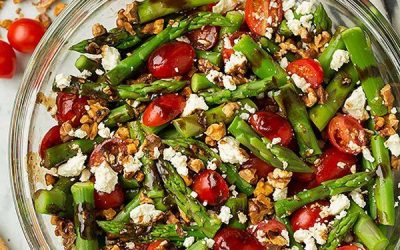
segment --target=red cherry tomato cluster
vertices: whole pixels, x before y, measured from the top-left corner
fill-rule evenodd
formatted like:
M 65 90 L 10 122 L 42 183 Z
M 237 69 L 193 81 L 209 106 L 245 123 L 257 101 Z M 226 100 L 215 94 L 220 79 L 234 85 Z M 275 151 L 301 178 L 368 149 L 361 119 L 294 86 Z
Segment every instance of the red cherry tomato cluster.
M 205 170 L 197 175 L 194 179 L 192 186 L 192 190 L 198 194 L 197 199 L 202 202 L 207 202 L 207 204 L 214 206 L 223 204 L 229 197 L 229 189 L 227 184 L 224 178 L 217 172 L 213 170 Z
M 45 29 L 41 23 L 32 19 L 22 18 L 13 22 L 9 27 L 7 36 L 9 43 L 0 40 L 0 78 L 11 78 L 15 75 L 17 61 L 15 52 L 14 52 L 13 48 L 22 53 L 32 53 L 41 39 L 45 32 Z
M 324 220 L 328 220 L 331 218 L 322 218 L 320 214 L 322 210 L 322 206 L 323 207 L 329 206 L 330 203 L 327 201 L 318 201 L 307 205 L 297 210 L 291 217 L 291 224 L 294 231 L 296 231 L 300 229 L 308 229 L 318 222 L 323 222 Z
M 60 92 L 57 95 L 56 103 L 57 107 L 56 118 L 59 123 L 70 122 L 73 127 L 80 125 L 80 120 L 83 115 L 86 111 L 84 106 L 88 105 L 86 97 L 80 97 L 74 94 L 71 94 Z
M 148 105 L 143 114 L 143 125 L 153 127 L 160 126 L 165 124 L 172 120 L 182 113 L 186 103 L 185 99 L 181 96 L 176 94 L 166 94 L 155 99 Z

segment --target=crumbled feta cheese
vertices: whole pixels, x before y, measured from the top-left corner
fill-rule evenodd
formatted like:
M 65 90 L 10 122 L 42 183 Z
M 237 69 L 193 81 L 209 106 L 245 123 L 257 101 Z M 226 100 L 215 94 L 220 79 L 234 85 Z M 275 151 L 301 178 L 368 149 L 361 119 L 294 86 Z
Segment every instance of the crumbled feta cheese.
M 398 108 L 394 107 L 390 110 L 391 114 L 396 114 L 397 113 L 397 109 Z
M 109 71 L 113 69 L 119 64 L 121 57 L 119 52 L 116 48 L 108 46 L 109 45 L 104 45 L 102 48 L 102 64 L 103 68 L 107 71 Z
M 354 90 L 353 93 L 347 99 L 343 107 L 343 112 L 361 121 L 366 120 L 370 117 L 365 109 L 366 101 L 366 97 L 361 86 Z
M 253 114 L 257 111 L 256 108 L 252 107 L 246 103 L 243 107 L 243 109 L 247 111 L 251 114 Z
M 239 211 L 238 216 L 239 223 L 244 224 L 246 223 L 248 219 L 247 220 L 247 216 L 242 212 L 240 212 Z
M 355 164 L 350 167 L 350 171 L 353 175 L 354 174 L 357 172 L 357 168 Z
M 220 215 L 219 213 L 218 217 L 221 221 L 222 223 L 229 224 L 230 219 L 234 216 L 231 213 L 231 212 L 230 208 L 226 206 L 222 206 L 220 211 Z
M 222 79 L 224 75 L 224 74 L 216 70 L 211 70 L 207 73 L 206 77 L 210 82 L 217 83 L 219 79 Z
M 234 138 L 230 136 L 226 136 L 218 142 L 218 147 L 219 153 L 223 162 L 225 162 L 233 164 L 238 164 L 236 163 L 242 164 L 248 160 L 248 156 L 244 154 L 244 150 L 241 150 L 239 142 Z
M 268 39 L 272 39 L 273 32 L 274 32 L 273 28 L 269 27 L 266 29 L 266 31 L 265 35 Z M 272 22 L 272 19 L 271 20 Z
M 70 86 L 71 80 L 71 76 L 69 75 L 65 75 L 61 73 L 61 74 L 56 75 L 55 80 L 57 88 L 59 88 L 61 90 Z
M 142 166 L 142 162 L 136 157 L 132 157 L 134 156 L 129 155 L 127 160 L 124 163 L 123 161 L 124 172 L 127 173 L 136 173 Z
M 308 88 L 310 88 L 310 84 L 303 78 L 296 74 L 293 74 L 291 77 L 294 83 L 298 88 L 302 90 L 302 92 L 306 93 Z
M 391 135 L 385 143 L 384 142 L 385 147 L 389 149 L 394 156 L 399 157 L 400 155 L 400 138 L 398 134 L 393 134 L 395 135 Z
M 225 74 L 222 78 L 222 82 L 225 89 L 232 90 L 230 91 L 236 90 L 237 86 L 234 83 L 232 76 L 226 75 Z
M 337 165 L 338 167 L 344 169 L 342 168 L 346 167 L 346 163 L 342 162 L 338 162 Z
M 244 68 L 248 61 L 245 55 L 242 53 L 238 51 L 234 51 L 236 52 L 230 56 L 229 60 L 226 61 L 225 66 L 225 71 L 227 74 L 231 74 L 235 73 L 238 68 Z
M 287 198 L 288 188 L 282 188 L 284 189 L 276 188 L 275 187 L 273 194 L 273 200 L 276 201 L 282 200 Z
M 209 108 L 205 102 L 204 98 L 199 96 L 195 94 L 190 94 L 190 95 L 186 102 L 186 105 L 183 111 L 182 116 L 184 117 L 189 115 L 193 113 L 194 111 L 199 110 L 208 110 Z
M 286 242 L 286 246 L 290 246 L 290 239 L 288 231 L 284 229 L 284 230 L 281 231 L 281 236 L 285 239 L 287 243 Z
M 310 0 L 308 1 L 304 1 L 299 4 L 296 9 L 296 13 L 300 14 L 301 15 L 305 15 L 310 14 L 315 12 L 316 8 L 316 1 L 314 0 Z
M 204 238 L 205 241 L 208 248 L 211 248 L 209 249 L 213 248 L 215 241 L 212 239 L 208 238 Z
M 338 194 L 331 197 L 330 201 L 330 205 L 327 210 L 329 214 L 327 215 L 337 215 L 341 212 L 349 208 L 350 206 L 350 201 L 346 195 L 342 194 Z M 325 209 L 322 209 L 322 211 L 323 213 Z M 323 216 L 321 217 L 325 217 L 327 216 Z
M 194 191 L 193 190 L 190 194 L 193 198 L 197 198 L 198 196 L 198 194 Z
M 361 188 L 360 190 L 359 188 L 354 190 L 349 194 L 353 201 L 358 205 L 363 208 L 366 206 L 366 203 L 363 196 L 361 192 Z
M 277 137 L 275 138 L 273 138 L 271 142 L 273 144 L 271 145 L 276 145 L 280 143 L 281 143 L 281 138 Z
M 158 220 L 163 213 L 163 212 L 154 208 L 156 207 L 152 204 L 142 204 L 130 211 L 130 216 L 134 223 L 139 224 L 145 225 L 149 224 Z
M 133 250 L 135 249 L 135 243 L 133 242 L 128 242 L 125 244 L 128 249 Z
M 283 57 L 280 61 L 280 66 L 285 69 L 286 69 L 289 63 L 287 58 L 285 57 Z
M 312 24 L 313 19 L 313 15 L 309 14 L 307 15 L 301 16 L 300 19 L 301 26 L 305 28 L 309 31 L 311 31 L 313 27 L 313 22 Z
M 100 69 L 96 69 L 95 72 L 96 74 L 100 76 L 104 74 L 104 71 Z
M 290 31 L 296 36 L 300 34 L 301 28 L 301 24 L 300 20 L 294 19 L 292 19 L 287 21 L 287 25 Z
M 110 138 L 111 136 L 111 132 L 109 128 L 105 126 L 105 125 L 102 121 L 98 126 L 98 135 L 103 138 Z
M 95 179 L 95 183 L 94 186 L 96 190 L 101 192 L 110 193 L 114 191 L 115 190 L 115 186 L 118 182 L 118 173 L 113 170 L 106 162 L 104 162 L 98 166 L 91 169 L 92 172 L 94 172 Z
M 375 160 L 373 156 L 372 156 L 370 151 L 367 147 L 363 147 L 362 150 L 363 157 L 368 161 L 372 163 L 376 161 Z
M 207 169 L 214 170 L 218 169 L 217 168 L 217 164 L 216 166 L 217 159 L 214 158 L 213 160 L 207 162 Z
M 245 2 L 245 0 L 220 0 L 214 7 L 213 5 L 212 11 L 215 13 L 225 13 L 229 11 L 234 10 L 236 7 L 237 6 Z
M 322 245 L 326 243 L 328 229 L 326 225 L 322 223 L 315 223 L 314 226 L 309 229 L 312 233 L 315 240 L 316 240 L 317 244 Z
M 85 138 L 87 135 L 86 131 L 83 130 L 79 128 L 80 129 L 75 130 L 73 133 L 74 135 L 73 136 L 81 139 Z
M 81 173 L 79 180 L 82 182 L 85 182 L 89 180 L 91 176 L 91 172 L 87 169 L 84 169 Z
M 338 50 L 335 51 L 332 57 L 332 60 L 330 64 L 330 68 L 336 71 L 338 71 L 344 64 L 349 63 L 350 59 L 349 52 L 347 51 L 338 49 Z
M 154 153 L 153 155 L 157 160 L 161 154 L 158 147 L 154 147 Z
M 294 7 L 296 2 L 294 1 L 296 0 L 284 0 L 283 3 L 283 11 L 285 12 Z
M 179 37 L 175 40 L 178 41 L 190 44 L 191 43 L 189 39 L 187 38 L 189 37 L 183 36 Z
M 85 79 L 91 76 L 93 74 L 91 72 L 85 69 L 85 70 L 82 71 L 80 77 L 85 78 Z
M 87 156 L 82 154 L 80 148 L 77 154 L 77 155 L 69 159 L 68 160 L 67 162 L 63 164 L 58 167 L 58 175 L 66 177 L 72 177 L 79 176 L 85 167 L 84 164 L 87 158 Z
M 163 155 L 164 160 L 170 161 L 171 163 L 176 169 L 179 175 L 183 176 L 187 176 L 188 174 L 187 161 L 187 157 L 180 152 L 176 152 L 173 148 L 170 147 L 165 149 L 164 148 Z
M 242 113 L 238 116 L 243 120 L 248 120 L 250 118 L 250 114 L 246 113 Z
M 187 248 L 189 248 L 194 243 L 195 239 L 193 236 L 192 236 L 185 238 L 185 239 L 183 243 L 183 246 Z
M 317 250 L 317 245 L 316 247 L 315 239 L 311 236 L 313 236 L 311 232 L 308 230 L 301 229 L 294 232 L 294 238 L 296 242 L 305 244 L 305 250 Z

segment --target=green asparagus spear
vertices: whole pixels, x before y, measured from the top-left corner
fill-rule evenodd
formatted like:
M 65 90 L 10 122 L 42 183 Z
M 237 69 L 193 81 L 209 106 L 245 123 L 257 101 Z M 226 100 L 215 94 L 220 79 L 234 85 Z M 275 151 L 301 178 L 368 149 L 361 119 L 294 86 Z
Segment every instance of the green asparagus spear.
M 88 56 L 82 55 L 76 60 L 75 65 L 75 66 L 80 72 L 84 72 L 82 71 L 86 70 L 94 74 L 97 69 L 101 69 L 101 64 L 96 61 L 87 57 Z
M 222 63 L 222 57 L 221 53 L 209 51 L 206 51 L 196 50 L 196 55 L 198 59 L 205 59 L 207 60 L 214 65 L 218 67 L 221 67 Z
M 374 172 L 361 172 L 349 175 L 335 180 L 331 180 L 324 182 L 318 187 L 301 192 L 292 197 L 275 202 L 275 208 L 276 216 L 280 217 L 284 217 L 288 216 L 295 211 L 305 205 L 309 203 L 327 198 L 331 196 L 339 194 L 353 191 L 353 190 L 364 186 L 371 181 L 375 174 Z
M 328 97 L 324 104 L 317 104 L 309 110 L 309 116 L 311 120 L 317 128 L 321 131 L 323 131 L 330 121 L 336 114 L 343 105 L 347 97 L 354 89 L 358 80 L 358 75 L 355 69 L 352 65 L 349 65 L 340 71 L 339 71 L 329 84 L 326 89 Z
M 226 18 L 218 14 L 206 12 L 196 13 L 196 16 L 192 16 L 185 20 L 181 21 L 175 25 L 169 26 L 161 32 L 143 44 L 138 48 L 129 56 L 123 60 L 113 69 L 106 74 L 106 76 L 111 85 L 119 85 L 125 79 L 137 71 L 142 66 L 153 51 L 158 47 L 163 44 L 179 37 L 187 31 L 199 28 L 205 25 L 224 26 L 229 26 L 232 24 Z
M 321 2 L 317 7 L 313 15 L 314 15 L 313 22 L 314 23 L 317 34 L 321 33 L 324 31 L 328 31 L 329 33 L 332 27 L 332 21 L 326 12 Z
M 60 178 L 51 190 L 42 189 L 35 192 L 33 200 L 34 200 L 34 204 L 36 212 L 43 214 L 51 214 L 60 216 L 65 217 L 71 216 L 73 214 L 72 203 L 72 198 L 70 190 L 71 187 L 74 182 L 69 178 L 60 177 Z
M 346 30 L 346 28 L 342 26 L 339 26 L 330 41 L 328 45 L 318 58 L 318 60 L 320 63 L 323 69 L 324 73 L 324 79 L 326 83 L 330 82 L 330 81 L 335 74 L 335 72 L 330 66 L 333 56 L 334 52 L 338 50 L 343 50 L 345 49 L 345 45 L 342 39 L 342 32 Z
M 342 33 L 342 38 L 350 55 L 352 61 L 359 74 L 362 86 L 373 115 L 382 116 L 388 113 L 388 108 L 384 104 L 382 96 L 379 94 L 384 85 L 384 81 L 380 74 L 377 62 L 374 56 L 369 40 L 361 28 L 356 27 L 347 30 Z
M 247 208 L 247 196 L 244 194 L 240 194 L 236 197 L 232 197 L 227 200 L 225 204 L 225 206 L 229 207 L 232 215 L 234 217 L 230 220 L 229 227 L 231 227 L 245 230 L 247 228 L 247 224 L 245 223 L 241 223 L 238 217 L 238 213 L 241 212 L 246 212 Z
M 186 237 L 190 237 L 192 236 L 196 239 L 201 239 L 205 238 L 205 236 L 201 230 L 201 228 L 197 226 L 190 226 L 186 227 L 186 226 L 183 227 L 179 225 L 173 224 L 159 224 L 154 226 L 148 236 L 149 237 L 145 237 L 145 241 L 153 241 L 158 239 L 162 239 L 167 240 L 171 242 L 178 243 L 182 243 Z
M 290 240 L 290 247 L 292 247 L 292 249 L 295 249 L 296 246 L 298 250 L 304 250 L 303 246 L 294 239 L 294 232 L 289 218 L 287 217 L 281 218 L 283 217 L 277 217 L 276 219 L 282 223 L 285 224 L 286 228 L 286 229 L 288 232 Z
M 318 141 L 311 125 L 311 123 L 307 115 L 307 110 L 304 104 L 297 94 L 293 88 L 293 86 L 288 84 L 288 85 L 282 87 L 279 94 L 280 98 L 283 102 L 283 108 L 286 112 L 287 117 L 292 126 L 294 130 L 295 134 L 299 147 L 300 155 L 304 158 L 311 162 L 315 161 L 317 156 L 318 156 L 322 153 L 320 148 L 318 144 Z
M 271 78 L 267 78 L 265 79 L 251 82 L 240 85 L 234 90 L 223 89 L 213 92 L 205 92 L 200 94 L 200 96 L 203 96 L 207 104 L 211 105 L 225 103 L 223 102 L 235 101 L 246 98 L 253 97 L 257 96 L 270 90 L 277 88 L 276 84 L 275 79 Z
M 277 168 L 284 169 L 289 171 L 298 172 L 312 172 L 312 169 L 306 164 L 293 152 L 289 149 L 278 145 L 274 145 L 266 138 L 260 138 L 254 130 L 243 120 L 237 116 L 231 124 L 227 130 L 242 144 L 248 148 L 258 157 L 272 166 Z
M 209 249 L 205 241 L 203 240 L 201 240 L 196 242 L 188 248 L 186 249 L 189 250 L 207 250 Z
M 230 34 L 231 34 L 239 30 L 244 20 L 244 17 L 242 13 L 238 11 L 231 11 L 226 14 L 226 18 L 229 19 L 232 24 L 232 26 L 228 27 L 222 27 L 219 34 L 219 41 L 217 45 L 214 49 L 214 51 L 219 52 L 221 52 L 223 47 L 224 42 L 224 38 Z
M 71 191 L 73 198 L 75 210 L 75 217 L 74 222 L 76 234 L 77 238 L 75 243 L 76 249 L 81 250 L 88 250 L 99 249 L 98 243 L 96 235 L 95 213 L 94 194 L 94 184 L 90 182 L 81 183 L 80 182 L 73 185 L 72 184 Z
M 242 52 L 250 62 L 254 74 L 263 79 L 272 77 L 276 79 L 278 86 L 282 86 L 286 84 L 288 80 L 287 79 L 287 75 L 284 69 L 281 68 L 279 64 L 277 64 L 275 60 L 265 51 L 250 37 L 250 36 L 246 35 L 242 37 L 234 47 L 234 50 L 237 51 Z
M 375 180 L 373 180 L 367 185 L 368 195 L 368 205 L 369 209 L 368 209 L 370 217 L 375 220 L 377 219 L 377 212 L 375 191 Z M 372 163 L 367 160 L 363 157 L 361 161 L 362 161 L 362 164 L 361 164 L 364 171 L 374 171 L 376 170 Z
M 125 178 L 123 175 L 120 175 L 119 178 L 119 182 L 124 189 L 138 189 L 140 185 L 138 181 L 135 179 L 134 178 L 130 179 Z
M 195 221 L 202 232 L 208 237 L 213 237 L 219 229 L 221 225 L 221 221 L 214 215 L 208 214 L 205 208 L 195 199 L 190 195 L 191 191 L 185 184 L 182 178 L 178 174 L 173 166 L 169 163 L 165 161 L 159 161 L 159 164 L 157 165 L 158 169 L 163 181 L 166 188 L 175 198 L 176 204 L 178 205 L 179 209 L 183 211 L 187 216 Z
M 293 32 L 289 29 L 287 22 L 287 20 L 283 19 L 278 28 L 278 33 L 283 36 L 288 37 L 289 37 L 293 36 Z
M 129 202 L 116 216 L 112 221 L 115 222 L 121 222 L 125 223 L 129 222 L 130 218 L 130 213 L 132 210 L 140 205 L 140 195 L 141 195 L 140 193 L 136 195 L 134 199 Z
M 217 87 L 214 83 L 210 82 L 204 74 L 196 73 L 192 76 L 191 81 L 191 87 L 192 91 L 196 93 L 202 90 L 209 89 L 218 89 L 218 85 Z
M 135 113 L 133 109 L 130 105 L 126 104 L 125 104 L 121 106 L 112 110 L 111 111 L 109 115 L 104 121 L 105 126 L 112 128 L 117 126 L 119 124 L 117 123 L 122 123 L 127 122 L 135 118 Z

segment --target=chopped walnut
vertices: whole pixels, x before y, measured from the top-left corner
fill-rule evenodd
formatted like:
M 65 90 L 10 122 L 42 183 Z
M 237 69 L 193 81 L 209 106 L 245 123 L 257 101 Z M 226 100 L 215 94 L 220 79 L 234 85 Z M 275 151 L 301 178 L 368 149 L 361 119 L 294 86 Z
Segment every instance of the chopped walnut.
M 226 133 L 225 124 L 221 123 L 217 123 L 219 124 L 211 124 L 207 129 L 205 133 L 205 134 L 213 140 L 218 141 L 225 137 Z
M 50 25 L 51 25 L 52 22 L 51 18 L 45 13 L 41 13 L 43 14 L 39 14 L 36 18 L 47 30 Z
M 150 157 L 155 160 L 158 159 L 159 150 L 160 150 L 162 146 L 162 143 L 161 138 L 153 134 L 149 134 L 151 135 L 147 135 L 141 147 L 142 147 L 143 152 L 145 152 L 149 153 Z
M 94 37 L 98 37 L 107 33 L 107 31 L 104 27 L 104 26 L 98 23 L 97 23 L 92 26 L 92 34 Z
M 274 187 L 274 188 L 278 188 L 281 189 L 286 188 L 290 181 L 293 174 L 294 173 L 283 170 L 275 168 L 274 171 L 268 174 L 268 183 Z
M 47 186 L 53 185 L 57 182 L 58 178 L 56 176 L 49 174 L 45 174 L 45 182 Z
M 126 8 L 124 12 L 124 16 L 126 17 L 127 21 L 134 23 L 137 23 L 139 21 L 138 12 L 137 14 L 138 3 L 135 1 L 126 5 Z
M 125 11 L 126 10 L 122 9 L 118 12 L 118 15 L 116 23 L 118 28 L 126 30 L 129 34 L 133 35 L 137 34 L 136 33 L 133 28 L 132 23 L 127 19 L 129 18 L 125 15 Z M 135 4 L 137 3 L 133 3 L 131 4 Z
M 259 181 L 254 191 L 254 196 L 256 197 L 260 195 L 268 196 L 273 193 L 273 188 L 268 182 L 260 181 Z
M 98 123 L 96 122 L 92 123 L 94 124 L 89 125 L 89 130 L 84 132 L 87 132 L 89 139 L 92 140 L 97 136 L 98 132 Z M 82 131 L 84 126 L 85 125 L 87 124 L 85 124 L 83 125 L 82 126 Z
M 142 33 L 147 34 L 158 34 L 163 30 L 164 26 L 164 19 L 159 19 L 155 21 L 147 24 L 143 27 L 142 32 Z
M 375 130 L 377 130 L 378 131 L 382 129 L 385 124 L 385 120 L 384 117 L 374 116 L 374 126 Z
M 237 110 L 238 111 L 240 109 L 240 105 L 236 102 L 229 102 L 225 104 L 222 109 L 223 112 L 228 118 L 234 116 Z
M 39 13 L 43 13 L 47 12 L 47 11 L 51 6 L 52 4 L 56 2 L 56 0 L 39 0 L 39 1 L 35 3 L 34 1 L 33 5 L 35 6 Z
M 384 117 L 384 126 L 378 132 L 384 137 L 390 136 L 395 134 L 399 127 L 399 121 L 396 116 L 395 114 L 389 114 Z
M 220 71 L 220 68 L 217 66 L 213 64 L 208 60 L 203 58 L 199 58 L 201 59 L 198 59 L 198 68 L 199 72 L 204 73 L 206 73 L 212 70 Z
M 149 73 L 147 73 L 140 75 L 137 79 L 133 80 L 128 80 L 128 84 L 130 85 L 142 83 L 149 84 L 155 81 L 155 79 L 153 75 Z
M 116 136 L 117 137 L 123 140 L 125 140 L 129 138 L 130 136 L 129 131 L 127 127 L 119 127 L 116 132 L 115 134 Z
M 183 220 L 184 221 L 187 223 L 191 222 L 190 221 L 190 220 L 186 214 L 185 212 L 180 209 L 179 210 L 180 216 Z
M 145 194 L 142 192 L 141 191 L 139 198 L 141 204 L 152 204 L 155 202 Z
M 58 236 L 62 237 L 63 241 L 64 249 L 66 250 L 70 250 L 75 248 L 75 245 L 74 245 L 76 237 L 74 226 L 73 222 L 67 219 L 63 219 L 63 218 L 58 217 L 55 221 L 56 225 L 55 230 L 55 235 Z
M 189 98 L 190 94 L 191 94 L 193 93 L 191 88 L 190 87 L 186 87 L 182 90 L 181 94 L 183 97 L 188 98 Z
M 256 224 L 263 220 L 265 216 L 273 214 L 274 211 L 273 204 L 270 198 L 263 196 L 265 195 L 261 195 L 256 198 L 251 199 L 249 202 L 249 217 L 252 224 Z
M 104 210 L 102 210 L 102 214 L 106 219 L 107 220 L 112 220 L 116 215 L 117 214 L 115 210 L 111 208 Z
M 318 100 L 318 104 L 325 104 L 328 98 L 328 94 L 322 86 L 319 86 L 316 91 L 316 93 Z
M 380 93 L 384 101 L 385 106 L 387 106 L 389 110 L 393 108 L 394 101 L 395 99 L 391 90 L 391 86 L 388 84 L 386 84 L 380 91 Z
M 172 212 L 168 211 L 166 216 L 167 220 L 166 219 L 166 224 L 173 224 L 175 225 L 179 223 L 179 220 Z
M 313 107 L 318 101 L 317 95 L 313 88 L 308 88 L 307 90 L 307 94 L 302 97 L 303 101 L 307 107 Z
M 65 142 L 70 140 L 73 138 L 69 135 L 73 129 L 72 125 L 68 122 L 65 122 L 61 125 L 60 130 L 60 136 L 62 141 Z
M 199 173 L 203 168 L 204 170 L 204 163 L 199 159 L 190 159 L 188 165 L 189 168 L 193 171 L 197 173 Z
M 138 173 L 137 171 L 134 178 L 139 182 L 142 182 L 144 180 L 144 176 L 145 177 L 143 172 L 142 171 L 138 171 Z
M 8 30 L 9 27 L 13 21 L 9 19 L 3 19 L 5 20 L 1 20 L 0 23 L 0 27 L 1 27 Z
M 254 169 L 242 169 L 244 170 L 240 170 L 239 173 L 240 177 L 242 178 L 247 182 L 251 184 L 255 184 L 257 181 L 256 170 Z
M 329 32 L 325 31 L 324 31 L 321 33 L 314 37 L 314 43 L 316 47 L 319 51 L 319 52 L 323 52 L 324 48 L 325 50 L 325 45 L 330 42 L 331 38 L 331 34 Z
M 65 3 L 61 2 L 60 2 L 58 3 L 57 3 L 55 7 L 53 13 L 55 17 L 56 15 L 56 17 L 64 10 L 67 5 Z
M 306 28 L 302 27 L 301 26 L 300 33 L 300 37 L 303 43 L 310 43 L 312 40 L 312 34 L 309 33 Z
M 192 178 L 189 176 L 181 176 L 184 181 L 186 185 L 186 186 L 190 186 L 193 182 Z
M 391 158 L 391 164 L 392 168 L 396 170 L 400 170 L 400 158 L 392 155 Z
M 86 50 L 89 52 L 87 53 L 94 54 L 101 54 L 101 50 L 100 46 L 93 42 L 89 43 L 87 47 L 86 46 Z
M 129 155 L 133 155 L 134 154 L 138 151 L 138 147 L 137 143 L 128 143 L 127 146 L 127 152 Z
M 207 136 L 205 138 L 205 143 L 210 146 L 213 147 L 215 147 L 217 145 L 217 141 L 213 140 L 211 137 Z
M 99 102 L 94 102 L 89 105 L 89 109 L 87 112 L 87 113 L 92 120 L 99 123 L 110 113 L 110 110 L 106 107 L 102 106 Z

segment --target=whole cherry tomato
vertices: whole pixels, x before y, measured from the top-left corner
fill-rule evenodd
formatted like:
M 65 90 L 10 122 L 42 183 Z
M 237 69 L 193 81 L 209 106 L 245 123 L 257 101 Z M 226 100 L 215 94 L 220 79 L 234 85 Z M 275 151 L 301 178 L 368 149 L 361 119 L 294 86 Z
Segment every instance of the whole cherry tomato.
M 335 249 L 337 250 L 361 250 L 363 249 L 354 245 L 346 245 L 348 246 L 342 246 Z
M 16 55 L 14 51 L 10 45 L 4 41 L 0 40 L 0 78 L 11 78 L 13 77 L 16 70 Z
M 307 58 L 303 58 L 305 59 L 299 59 L 292 62 L 288 64 L 287 70 L 290 75 L 295 74 L 303 78 L 309 83 L 310 83 L 312 88 L 317 88 L 323 83 L 324 77 L 324 73 L 322 68 L 319 62 L 315 60 Z
M 300 229 L 308 229 L 318 222 L 323 222 L 323 220 L 327 220 L 331 218 L 325 218 L 323 219 L 320 214 L 322 210 L 322 207 L 329 206 L 330 203 L 327 201 L 319 201 L 307 205 L 301 208 L 294 212 L 291 216 L 291 224 L 294 231 L 296 231 Z
M 112 155 L 122 157 L 122 158 L 127 155 L 127 147 L 125 142 L 120 139 L 116 138 L 112 138 L 104 141 L 100 144 L 95 147 L 91 154 L 89 159 L 89 163 L 88 163 L 90 167 L 94 167 L 98 166 L 105 161 L 115 170 L 120 170 L 117 168 L 121 168 L 120 164 L 118 160 L 112 161 L 110 161 L 108 155 Z
M 350 170 L 353 165 L 357 163 L 357 158 L 353 155 L 345 153 L 340 151 L 334 147 L 330 147 L 324 152 L 320 159 L 320 162 L 317 167 L 316 173 L 316 177 L 317 185 L 325 181 L 340 178 L 346 175 L 350 174 Z
M 155 99 L 148 105 L 143 114 L 143 125 L 153 127 L 162 125 L 167 123 L 175 118 L 182 113 L 186 103 L 183 97 L 179 95 L 175 94 L 166 94 Z
M 204 27 L 194 30 L 190 32 L 186 35 L 189 39 L 190 40 L 192 45 L 195 49 L 202 50 L 208 50 L 214 47 L 216 44 L 218 40 L 219 32 L 218 28 L 215 26 L 204 26 Z
M 53 127 L 44 135 L 40 145 L 39 153 L 42 158 L 44 157 L 45 152 L 47 149 L 62 143 L 62 140 L 60 136 L 60 127 L 61 126 L 57 125 Z
M 45 32 L 45 29 L 42 24 L 38 21 L 31 19 L 26 18 L 22 18 L 13 22 L 10 26 L 8 30 L 8 34 L 7 36 L 10 43 L 15 49 L 23 53 L 32 53 L 41 39 Z
M 202 202 L 206 202 L 210 205 L 219 205 L 223 204 L 229 197 L 229 188 L 224 178 L 217 172 L 213 170 L 205 170 L 196 176 L 195 177 L 192 186 L 192 190 L 198 194 L 197 199 Z
M 114 191 L 110 193 L 100 192 L 95 190 L 94 194 L 95 206 L 98 209 L 102 209 L 104 210 L 112 208 L 118 208 L 122 205 L 124 201 L 125 193 L 121 186 L 118 183 L 115 187 Z
M 251 31 L 261 36 L 265 36 L 268 27 L 269 28 L 278 27 L 283 17 L 282 0 L 273 0 L 275 1 L 267 0 L 247 0 L 245 7 L 245 20 L 247 24 Z
M 195 52 L 194 48 L 189 44 L 182 42 L 175 41 L 163 45 L 156 49 L 150 56 L 147 63 L 149 71 L 157 78 L 170 78 L 183 75 L 189 72 L 192 68 L 194 64 Z
M 280 235 L 283 230 L 286 230 L 286 226 L 280 222 L 274 219 L 270 219 L 272 220 L 266 220 L 262 221 L 255 225 L 248 228 L 248 232 L 252 234 L 256 239 L 258 235 L 264 235 L 268 238 L 271 235 L 275 236 L 276 235 Z M 270 242 L 266 241 L 267 242 L 261 242 L 268 250 L 269 248 Z
M 366 145 L 367 141 L 365 132 L 363 128 L 359 122 L 354 118 L 348 115 L 342 115 L 340 114 L 333 118 L 328 125 L 328 129 L 329 139 L 332 145 L 342 152 L 357 155 L 362 151 L 362 147 Z
M 245 162 L 242 166 L 243 169 L 254 169 L 255 171 L 256 176 L 260 178 L 266 178 L 270 172 L 272 172 L 274 169 L 275 168 L 271 166 L 256 156 L 252 154 L 248 155 L 250 156 L 249 160 Z
M 72 123 L 70 124 L 75 127 L 79 125 L 81 117 L 86 113 L 85 105 L 88 105 L 87 98 L 78 96 L 74 94 L 71 94 L 59 92 L 57 95 L 57 99 L 56 101 L 57 107 L 56 118 L 61 124 L 68 121 Z
M 261 111 L 254 114 L 250 117 L 249 122 L 253 129 L 259 134 L 271 140 L 275 138 L 280 138 L 280 145 L 284 146 L 288 146 L 292 140 L 294 135 L 293 130 L 289 122 L 284 118 L 274 113 L 265 111 Z
M 247 231 L 228 227 L 229 228 L 224 228 L 219 231 L 214 238 L 215 243 L 213 249 L 216 250 L 260 250 L 264 249 L 264 248 L 253 235 L 248 232 Z

